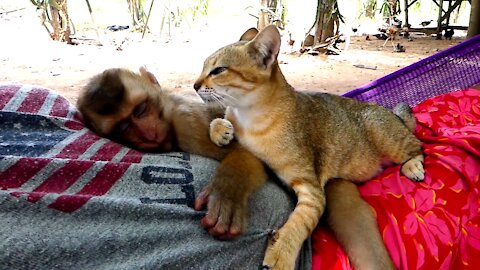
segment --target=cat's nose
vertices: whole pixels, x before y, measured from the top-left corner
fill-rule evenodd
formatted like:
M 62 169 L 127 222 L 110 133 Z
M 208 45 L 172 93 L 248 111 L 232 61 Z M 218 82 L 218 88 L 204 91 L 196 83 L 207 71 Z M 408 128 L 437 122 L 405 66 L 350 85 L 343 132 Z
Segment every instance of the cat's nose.
M 196 91 L 198 91 L 201 87 L 202 84 L 201 83 L 197 81 L 198 82 L 195 82 L 193 86 Z

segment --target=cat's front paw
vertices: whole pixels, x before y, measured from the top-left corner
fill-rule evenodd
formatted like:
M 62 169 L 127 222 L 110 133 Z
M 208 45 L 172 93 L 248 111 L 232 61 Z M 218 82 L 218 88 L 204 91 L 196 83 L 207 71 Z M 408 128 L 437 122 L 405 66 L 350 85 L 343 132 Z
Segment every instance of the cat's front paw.
M 292 251 L 291 243 L 289 243 L 288 238 L 281 237 L 281 230 L 272 230 L 269 234 L 269 241 L 267 249 L 265 255 L 262 267 L 263 270 L 291 270 L 295 269 L 295 265 L 296 259 L 297 254 Z
M 220 147 L 227 145 L 233 140 L 234 136 L 234 130 L 233 126 L 230 121 L 226 120 L 227 119 L 215 118 L 210 124 L 210 128 L 209 133 L 211 141 Z
M 419 155 L 413 158 L 412 158 L 403 164 L 401 168 L 401 172 L 410 179 L 419 182 L 419 181 L 423 181 L 425 176 L 425 172 L 423 163 L 424 159 L 423 155 Z

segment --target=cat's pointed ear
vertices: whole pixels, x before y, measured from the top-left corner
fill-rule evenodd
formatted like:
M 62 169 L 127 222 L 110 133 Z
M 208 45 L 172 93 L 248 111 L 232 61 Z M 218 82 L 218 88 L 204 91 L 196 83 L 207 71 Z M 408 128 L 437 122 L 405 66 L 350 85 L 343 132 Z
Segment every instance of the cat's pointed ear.
M 251 42 L 252 46 L 254 46 L 260 55 L 261 54 L 265 68 L 270 68 L 271 66 L 276 60 L 279 53 L 280 49 L 281 40 L 279 31 L 275 25 L 269 25 L 261 31 L 257 35 Z
M 159 85 L 159 83 L 154 74 L 149 71 L 146 66 L 141 66 L 139 69 L 140 75 L 145 78 L 153 84 Z
M 253 27 L 249 29 L 241 36 L 239 41 L 249 41 L 253 40 L 258 33 L 259 31 L 255 28 Z

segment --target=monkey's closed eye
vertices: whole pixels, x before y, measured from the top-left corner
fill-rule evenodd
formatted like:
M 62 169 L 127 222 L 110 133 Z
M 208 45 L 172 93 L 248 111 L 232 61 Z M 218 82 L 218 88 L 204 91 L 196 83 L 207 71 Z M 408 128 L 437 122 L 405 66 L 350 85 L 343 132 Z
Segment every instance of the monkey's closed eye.
M 135 107 L 134 111 L 133 112 L 133 116 L 137 118 L 139 118 L 143 116 L 147 109 L 147 102 L 142 102 L 142 103 Z
M 210 75 L 217 75 L 225 71 L 226 69 L 227 71 L 227 67 L 218 67 L 214 68 L 214 69 L 210 71 Z
M 116 129 L 115 127 L 115 132 L 120 133 L 118 134 L 122 134 L 125 133 L 130 127 L 130 122 L 128 121 L 124 121 L 117 125 Z

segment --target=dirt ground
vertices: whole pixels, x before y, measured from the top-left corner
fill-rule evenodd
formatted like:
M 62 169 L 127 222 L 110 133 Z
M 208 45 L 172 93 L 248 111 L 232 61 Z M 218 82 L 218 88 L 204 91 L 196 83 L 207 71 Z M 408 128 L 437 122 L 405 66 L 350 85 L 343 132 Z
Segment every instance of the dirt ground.
M 18 12 L 0 15 L 0 83 L 9 82 L 17 82 L 43 86 L 61 93 L 71 101 L 75 102 L 80 89 L 84 86 L 89 78 L 107 68 L 114 67 L 124 67 L 136 70 L 140 65 L 145 65 L 156 74 L 161 84 L 165 87 L 191 91 L 193 83 L 201 68 L 204 59 L 222 45 L 235 41 L 242 34 L 218 28 L 192 32 L 169 41 L 161 40 L 150 34 L 143 40 L 140 34 L 125 31 L 113 32 L 100 29 L 98 38 L 104 46 L 90 45 L 86 42 L 80 45 L 71 45 L 50 41 L 45 31 L 34 17 Z M 437 40 L 431 36 L 413 35 L 413 42 L 402 38 L 395 41 L 405 46 L 406 52 L 394 53 L 390 42 L 382 48 L 384 41 L 373 37 L 371 41 L 365 40 L 365 36 L 352 36 L 348 49 L 340 55 L 325 55 L 313 56 L 306 54 L 291 53 L 291 48 L 286 44 L 282 44 L 282 52 L 279 59 L 283 71 L 288 81 L 297 89 L 323 91 L 341 94 L 461 42 L 466 38 L 458 35 L 451 40 Z M 364 65 L 373 69 L 360 68 L 353 65 Z M 344 48 L 346 43 L 342 43 L 339 48 Z

